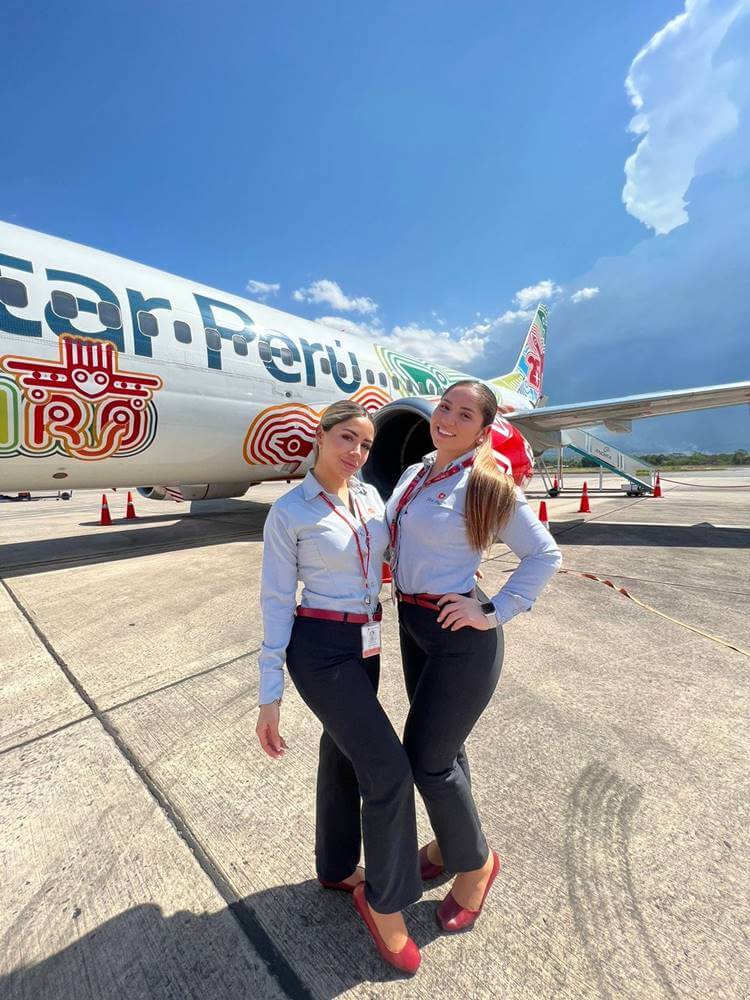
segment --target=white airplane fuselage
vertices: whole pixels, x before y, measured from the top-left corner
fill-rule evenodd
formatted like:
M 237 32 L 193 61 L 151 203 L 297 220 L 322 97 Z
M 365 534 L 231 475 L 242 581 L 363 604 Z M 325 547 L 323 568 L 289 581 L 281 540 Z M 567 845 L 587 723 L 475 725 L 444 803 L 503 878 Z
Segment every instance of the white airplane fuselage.
M 405 357 L 387 347 L 237 296 L 102 252 L 0 222 L 0 491 L 172 484 L 244 484 L 303 475 L 311 459 L 311 426 L 320 410 L 337 399 L 355 397 L 373 410 L 395 398 L 439 395 L 460 373 L 431 362 Z M 532 401 L 522 394 L 493 386 L 500 403 L 519 411 L 532 410 Z

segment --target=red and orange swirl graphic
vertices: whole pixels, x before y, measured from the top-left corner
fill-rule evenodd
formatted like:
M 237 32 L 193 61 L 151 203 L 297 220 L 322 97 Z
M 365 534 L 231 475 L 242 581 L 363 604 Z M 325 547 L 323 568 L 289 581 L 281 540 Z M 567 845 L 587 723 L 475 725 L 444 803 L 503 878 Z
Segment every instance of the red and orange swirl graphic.
M 315 432 L 319 422 L 319 414 L 306 404 L 279 404 L 264 409 L 253 420 L 246 434 L 243 446 L 243 456 L 250 465 L 279 465 L 294 463 L 301 465 L 313 449 Z
M 253 420 L 245 436 L 243 447 L 243 456 L 249 465 L 274 466 L 295 463 L 294 471 L 301 466 L 313 450 L 315 434 L 320 418 L 327 406 L 321 406 L 318 411 L 305 404 L 282 403 L 265 408 Z M 381 388 L 367 385 L 362 387 L 351 396 L 352 401 L 358 403 L 372 414 L 391 400 L 389 394 Z
M 360 388 L 351 397 L 352 401 L 357 403 L 365 408 L 371 413 L 375 412 L 390 401 L 390 395 L 382 388 L 372 385 L 368 385 Z

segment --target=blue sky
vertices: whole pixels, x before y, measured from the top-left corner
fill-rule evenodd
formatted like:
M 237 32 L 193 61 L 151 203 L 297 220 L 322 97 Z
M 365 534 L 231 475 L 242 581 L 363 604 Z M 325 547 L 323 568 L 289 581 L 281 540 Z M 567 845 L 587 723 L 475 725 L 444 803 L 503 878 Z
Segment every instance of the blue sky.
M 409 350 L 485 375 L 497 375 L 513 364 L 535 290 L 552 305 L 545 390 L 555 403 L 750 378 L 750 344 L 744 299 L 750 268 L 750 0 L 651 0 L 647 3 L 460 2 L 301 3 L 169 3 L 32 5 L 11 0 L 3 6 L 3 156 L 0 162 L 0 218 L 113 252 L 329 323 L 352 325 Z M 750 446 L 750 415 L 745 408 L 641 422 L 623 447 L 721 449 Z

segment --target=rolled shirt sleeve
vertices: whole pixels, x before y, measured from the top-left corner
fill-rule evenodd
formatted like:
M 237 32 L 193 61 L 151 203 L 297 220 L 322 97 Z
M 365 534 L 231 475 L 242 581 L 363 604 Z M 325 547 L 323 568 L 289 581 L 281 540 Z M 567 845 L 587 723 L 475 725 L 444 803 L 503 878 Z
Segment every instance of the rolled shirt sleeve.
M 562 556 L 554 538 L 533 513 L 523 495 L 519 493 L 514 510 L 500 531 L 498 539 L 506 544 L 521 560 L 502 588 L 491 600 L 496 610 L 499 623 L 505 624 L 517 614 L 531 610 L 535 601 L 551 578 L 562 565 Z
M 277 503 L 271 509 L 266 520 L 263 533 L 264 543 L 260 597 L 264 634 L 259 660 L 260 677 L 259 688 L 259 705 L 268 704 L 282 696 L 284 685 L 284 675 L 283 670 L 294 619 L 298 573 L 297 562 L 297 535 L 286 510 Z

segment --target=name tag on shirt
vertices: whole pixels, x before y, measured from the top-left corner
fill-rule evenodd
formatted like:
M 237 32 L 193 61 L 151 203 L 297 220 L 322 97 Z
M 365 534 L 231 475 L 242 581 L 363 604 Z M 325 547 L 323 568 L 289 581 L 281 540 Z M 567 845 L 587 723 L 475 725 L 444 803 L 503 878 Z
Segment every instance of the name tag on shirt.
M 362 626 L 362 654 L 364 658 L 379 655 L 381 651 L 381 622 L 370 622 Z

